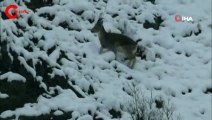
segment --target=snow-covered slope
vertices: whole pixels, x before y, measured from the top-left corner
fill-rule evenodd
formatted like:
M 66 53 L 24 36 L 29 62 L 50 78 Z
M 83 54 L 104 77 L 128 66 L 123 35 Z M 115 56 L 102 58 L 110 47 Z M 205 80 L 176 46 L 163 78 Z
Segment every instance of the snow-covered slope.
M 211 0 L 199 1 L 201 0 L 90 0 L 46 0 L 46 3 L 41 0 L 36 0 L 31 3 L 21 0 L 4 0 L 0 2 L 1 10 L 4 11 L 5 7 L 12 3 L 18 4 L 20 9 L 24 9 L 28 8 L 33 11 L 28 14 L 21 14 L 18 19 L 6 19 L 3 12 L 0 23 L 1 34 L 0 47 L 0 119 L 5 120 L 11 119 L 24 120 L 47 120 L 51 118 L 58 120 L 108 120 L 113 119 L 130 120 L 130 112 L 125 110 L 123 106 L 127 106 L 130 99 L 132 99 L 129 88 L 129 84 L 133 83 L 148 97 L 152 92 L 154 96 L 160 95 L 171 99 L 176 108 L 174 115 L 180 114 L 184 120 L 211 120 L 211 96 L 212 92 L 211 69 L 211 31 L 212 27 L 211 18 Z M 114 53 L 110 52 L 99 54 L 100 44 L 98 38 L 90 30 L 96 22 L 100 14 L 103 14 L 105 31 L 111 32 L 122 33 L 136 40 L 143 39 L 138 45 L 147 47 L 146 55 L 146 59 L 138 58 L 134 69 L 130 69 L 125 65 L 115 59 Z M 175 15 L 190 16 L 193 18 L 193 22 L 175 22 Z

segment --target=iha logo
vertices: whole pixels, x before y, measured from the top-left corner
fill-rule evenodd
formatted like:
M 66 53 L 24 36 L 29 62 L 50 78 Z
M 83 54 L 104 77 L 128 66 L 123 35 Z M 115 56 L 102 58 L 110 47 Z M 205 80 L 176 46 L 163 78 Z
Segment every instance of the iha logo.
M 189 17 L 187 16 L 176 15 L 175 17 L 175 21 L 178 22 L 186 22 L 184 21 L 188 22 L 192 22 L 193 20 L 193 19 L 190 15 Z
M 32 11 L 30 10 L 22 10 L 18 9 L 18 6 L 14 4 L 10 4 L 10 5 L 6 7 L 5 11 L 5 15 L 10 19 L 14 19 L 18 17 L 18 14 L 24 13 L 28 13 Z

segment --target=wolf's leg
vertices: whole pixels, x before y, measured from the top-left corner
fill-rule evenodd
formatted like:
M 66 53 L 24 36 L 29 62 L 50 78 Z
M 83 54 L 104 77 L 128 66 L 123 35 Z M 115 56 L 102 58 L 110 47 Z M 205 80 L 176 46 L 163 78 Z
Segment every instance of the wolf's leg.
M 136 57 L 132 57 L 128 59 L 128 61 L 127 66 L 131 68 L 131 69 L 135 67 L 134 66 L 136 62 Z

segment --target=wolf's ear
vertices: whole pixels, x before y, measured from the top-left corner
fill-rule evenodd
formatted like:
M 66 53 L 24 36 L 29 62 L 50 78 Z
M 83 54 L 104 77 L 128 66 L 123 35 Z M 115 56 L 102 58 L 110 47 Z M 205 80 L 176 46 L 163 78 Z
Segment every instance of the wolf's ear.
M 99 19 L 103 19 L 104 12 L 101 12 L 99 15 Z
M 101 25 L 102 23 L 103 25 L 103 18 L 100 17 L 97 22 L 97 24 Z
M 101 12 L 99 15 L 98 23 L 99 21 L 99 23 L 103 23 L 103 14 L 105 13 Z

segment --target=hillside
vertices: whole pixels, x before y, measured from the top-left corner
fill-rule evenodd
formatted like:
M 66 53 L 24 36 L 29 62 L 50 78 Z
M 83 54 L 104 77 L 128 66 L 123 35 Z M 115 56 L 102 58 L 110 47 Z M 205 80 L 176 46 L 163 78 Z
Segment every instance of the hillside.
M 1 11 L 0 28 L 1 29 L 0 52 L 0 120 L 110 120 L 130 120 L 133 112 L 128 109 L 134 105 L 129 102 L 134 98 L 131 86 L 132 86 L 148 99 L 152 96 L 170 100 L 174 107 L 173 117 L 181 116 L 182 120 L 212 120 L 211 97 L 212 92 L 211 59 L 211 31 L 212 27 L 211 16 L 211 0 L 108 0 L 33 0 L 0 0 Z M 104 26 L 107 32 L 121 33 L 135 40 L 140 39 L 139 46 L 145 46 L 145 57 L 137 57 L 135 67 L 132 69 L 128 67 L 122 62 L 116 59 L 114 53 L 110 51 L 105 52 L 100 55 L 99 51 L 101 47 L 98 36 L 90 31 L 99 18 L 100 14 L 103 14 Z M 4 12 L 5 8 L 10 4 L 18 4 L 19 9 L 29 9 L 32 11 L 28 14 L 24 13 L 19 15 L 17 19 L 7 19 Z M 175 22 L 175 16 L 178 15 L 188 17 L 192 17 L 193 21 L 187 21 Z M 157 108 L 157 99 L 154 104 Z

